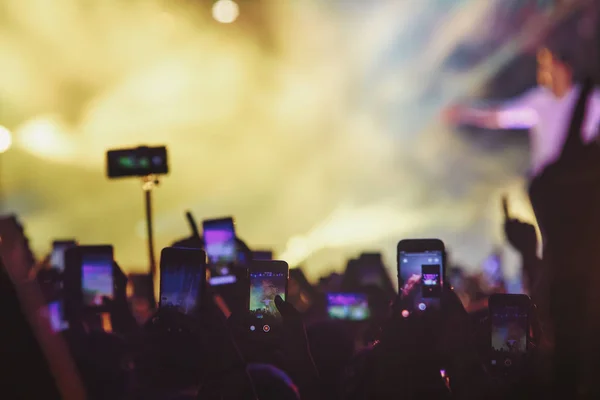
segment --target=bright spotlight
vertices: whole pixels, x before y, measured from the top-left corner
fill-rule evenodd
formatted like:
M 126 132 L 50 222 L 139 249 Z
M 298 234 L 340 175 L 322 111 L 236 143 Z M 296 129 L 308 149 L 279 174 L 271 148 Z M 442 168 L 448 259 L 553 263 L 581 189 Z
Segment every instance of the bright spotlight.
M 0 126 L 0 153 L 2 153 L 6 151 L 10 148 L 12 143 L 12 139 L 10 131 L 6 128 L 2 126 Z
M 67 160 L 72 157 L 75 152 L 74 144 L 68 135 L 64 135 L 66 129 L 58 118 L 52 115 L 36 117 L 26 122 L 16 130 L 15 139 L 22 148 L 28 152 L 38 157 L 57 161 L 62 160 Z
M 212 14 L 214 19 L 219 22 L 224 24 L 231 23 L 235 21 L 239 15 L 239 6 L 235 1 L 231 0 L 219 0 L 215 2 L 212 8 Z

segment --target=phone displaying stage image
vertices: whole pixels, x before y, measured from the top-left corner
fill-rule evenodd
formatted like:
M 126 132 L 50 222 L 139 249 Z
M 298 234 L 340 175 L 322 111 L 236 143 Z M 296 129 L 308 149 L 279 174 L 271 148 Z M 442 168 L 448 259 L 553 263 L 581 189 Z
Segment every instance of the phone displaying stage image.
M 522 295 L 495 294 L 489 298 L 489 310 L 491 321 L 491 362 L 492 366 L 509 368 L 519 361 L 527 353 L 528 345 L 528 340 L 530 300 L 528 296 Z
M 284 300 L 286 299 L 289 271 L 287 263 L 280 261 L 256 261 L 251 264 L 249 272 L 250 286 L 249 313 L 255 319 L 258 326 L 262 326 L 262 330 L 266 332 L 270 330 L 271 324 L 277 323 L 282 318 L 275 304 L 275 299 L 278 295 Z
M 105 299 L 112 300 L 114 297 L 114 283 L 113 260 L 112 248 L 107 247 L 105 251 L 82 251 L 81 256 L 81 285 L 83 304 L 86 306 L 99 306 L 103 305 Z
M 398 260 L 398 272 L 399 288 L 404 289 L 410 288 L 416 285 L 421 285 L 419 290 L 411 289 L 411 295 L 414 300 L 412 309 L 408 312 L 418 311 L 424 311 L 430 308 L 439 309 L 441 306 L 441 300 L 444 283 L 444 258 L 445 248 L 443 242 L 437 239 L 411 239 L 398 242 L 397 254 Z
M 213 286 L 235 283 L 237 279 L 235 273 L 232 269 L 237 261 L 237 249 L 234 222 L 232 218 L 223 218 L 203 221 L 203 235 L 207 257 L 210 267 L 210 279 L 209 283 Z
M 184 313 L 189 314 L 195 312 L 199 307 L 206 274 L 206 257 L 205 252 L 199 249 L 175 248 L 166 248 L 161 252 L 160 269 L 160 296 L 159 307 L 164 308 L 175 308 Z
M 522 310 L 518 307 L 505 307 L 504 309 L 496 310 L 492 317 L 492 347 L 494 351 L 502 353 L 523 354 L 526 352 L 527 338 L 527 326 L 528 318 L 526 310 Z
M 422 265 L 421 284 L 422 282 L 422 296 L 425 298 L 439 298 L 441 295 L 441 269 L 439 264 L 434 265 Z
M 331 319 L 337 319 L 355 321 L 363 321 L 369 318 L 370 312 L 367 295 L 358 293 L 330 293 L 327 295 L 328 305 L 327 307 L 328 315 Z
M 235 262 L 237 253 L 235 238 L 235 232 L 233 218 L 222 218 L 224 219 L 205 220 L 203 223 L 203 233 L 206 253 L 210 264 L 230 264 Z

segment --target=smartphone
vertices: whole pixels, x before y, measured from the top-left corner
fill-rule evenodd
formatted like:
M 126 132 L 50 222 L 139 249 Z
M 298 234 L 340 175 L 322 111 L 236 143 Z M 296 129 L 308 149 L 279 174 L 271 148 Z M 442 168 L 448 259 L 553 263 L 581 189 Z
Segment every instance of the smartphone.
M 97 306 L 102 306 L 105 299 L 113 300 L 115 295 L 113 250 L 112 246 L 80 246 L 79 248 L 81 263 L 81 285 L 83 305 L 92 307 Z
M 495 294 L 489 297 L 488 305 L 491 324 L 491 366 L 494 370 L 507 372 L 522 363 L 527 352 L 529 339 L 529 317 L 531 306 L 531 300 L 527 295 L 511 294 Z
M 200 249 L 168 247 L 162 250 L 160 261 L 160 287 L 159 308 L 174 308 L 186 314 L 191 314 L 196 312 L 200 306 L 206 275 L 206 253 Z
M 250 290 L 249 299 L 249 311 L 252 321 L 250 328 L 251 331 L 261 331 L 265 333 L 269 333 L 272 327 L 279 324 L 281 320 L 281 316 L 275 304 L 275 298 L 278 294 L 285 301 L 288 289 L 289 267 L 285 261 L 271 260 L 273 261 L 254 261 L 250 264 L 249 271 Z
M 107 176 L 112 179 L 114 178 L 131 177 L 153 175 L 163 175 L 168 173 L 168 167 L 167 150 L 165 146 L 153 147 L 147 147 L 143 146 L 135 148 L 111 150 L 107 151 Z
M 237 250 L 235 228 L 233 218 L 228 217 L 219 219 L 203 220 L 203 236 L 205 248 L 210 268 L 210 278 L 209 283 L 214 286 L 226 284 L 231 284 L 236 282 L 236 276 L 232 269 L 237 260 Z
M 409 313 L 417 310 L 424 311 L 427 309 L 441 309 L 441 298 L 445 281 L 445 247 L 443 242 L 438 239 L 410 239 L 400 241 L 397 246 L 398 277 L 399 287 L 401 289 L 410 281 L 418 279 L 421 284 L 421 288 L 418 292 L 413 294 L 414 300 Z
M 112 245 L 99 245 L 97 246 L 79 246 L 68 248 L 65 252 L 65 269 L 63 274 L 65 307 L 65 311 L 68 318 L 76 318 L 82 309 L 92 309 L 96 312 L 105 310 L 105 300 L 111 300 L 115 298 L 115 269 Z
M 82 312 L 102 312 L 109 311 L 105 300 L 113 300 L 116 296 L 115 266 L 112 245 L 98 245 L 96 246 L 78 246 L 67 248 L 64 255 L 65 261 L 65 267 L 62 277 L 63 283 L 62 298 L 64 302 L 64 312 L 68 320 L 80 318 Z
M 370 312 L 367 295 L 358 293 L 327 293 L 327 309 L 329 318 L 353 321 L 363 321 L 368 319 L 370 315 Z
M 63 272 L 65 268 L 65 253 L 67 249 L 77 246 L 77 242 L 74 240 L 55 240 L 52 244 L 52 251 L 50 257 L 50 266 L 58 271 Z

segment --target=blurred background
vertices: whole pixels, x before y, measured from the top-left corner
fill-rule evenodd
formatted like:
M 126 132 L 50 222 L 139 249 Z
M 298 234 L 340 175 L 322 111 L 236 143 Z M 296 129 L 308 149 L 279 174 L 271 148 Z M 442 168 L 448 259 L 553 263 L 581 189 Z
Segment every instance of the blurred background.
M 517 276 L 518 259 L 503 244 L 500 196 L 509 192 L 513 215 L 532 219 L 525 192 L 528 157 L 527 133 L 453 129 L 444 125 L 441 116 L 447 105 L 466 99 L 484 100 L 509 98 L 536 84 L 536 49 L 549 42 L 560 41 L 577 47 L 579 74 L 597 74 L 597 2 L 582 0 L 385 0 L 107 0 L 88 2 L 77 0 L 0 0 L 0 171 L 0 212 L 16 212 L 26 225 L 32 247 L 39 255 L 48 252 L 52 239 L 76 237 L 81 244 L 114 243 L 117 260 L 127 272 L 147 272 L 142 184 L 134 179 L 110 182 L 105 176 L 105 150 L 112 148 L 167 144 L 171 171 L 155 191 L 155 232 L 158 249 L 190 233 L 183 212 L 191 209 L 198 219 L 235 215 L 238 235 L 252 248 L 271 248 L 292 266 L 302 265 L 309 280 L 343 268 L 347 259 L 363 251 L 382 251 L 391 274 L 395 276 L 395 244 L 403 237 L 439 237 L 445 241 L 455 262 L 468 270 L 477 269 L 494 248 L 502 248 L 509 278 Z

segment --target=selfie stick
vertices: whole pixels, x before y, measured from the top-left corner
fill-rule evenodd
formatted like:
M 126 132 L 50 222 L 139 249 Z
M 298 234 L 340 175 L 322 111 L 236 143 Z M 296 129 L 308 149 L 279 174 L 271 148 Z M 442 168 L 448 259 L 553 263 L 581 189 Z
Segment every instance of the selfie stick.
M 154 248 L 153 228 L 152 221 L 152 190 L 160 183 L 157 175 L 148 175 L 143 177 L 142 178 L 142 188 L 144 192 L 145 200 L 146 223 L 147 227 L 148 248 L 150 264 L 150 274 L 153 280 L 155 279 L 157 269 Z

